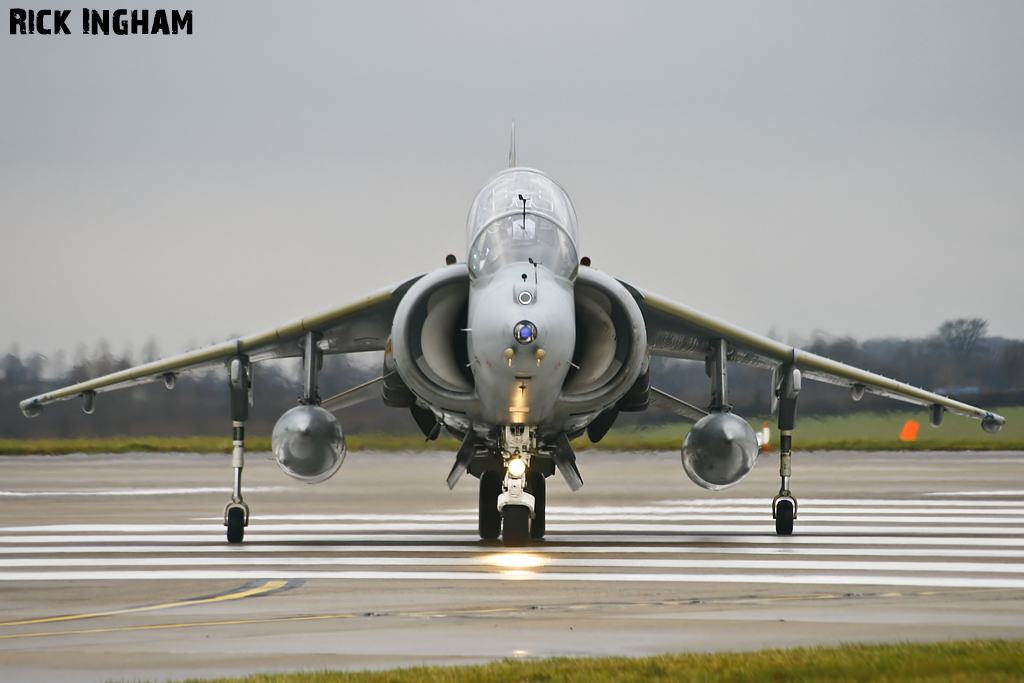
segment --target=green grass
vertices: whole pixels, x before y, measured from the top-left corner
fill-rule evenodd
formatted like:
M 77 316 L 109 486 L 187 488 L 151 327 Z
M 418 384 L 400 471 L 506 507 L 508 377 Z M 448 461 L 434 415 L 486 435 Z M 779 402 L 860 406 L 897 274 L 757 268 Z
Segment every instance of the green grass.
M 428 683 L 512 683 L 539 681 L 547 683 L 665 682 L 672 681 L 709 683 L 796 681 L 804 683 L 828 683 L 862 681 L 879 682 L 1024 681 L 1024 643 L 984 640 L 933 644 L 865 645 L 774 650 L 745 653 L 685 654 L 637 658 L 562 658 L 534 661 L 507 660 L 479 666 L 422 667 L 381 671 L 266 674 L 235 678 L 188 679 L 208 683 L 401 683 L 414 681 Z
M 0 439 L 0 455 L 35 455 L 83 453 L 173 452 L 197 452 L 201 453 L 222 452 L 230 452 L 232 445 L 230 437 L 193 436 L 189 437 L 125 437 L 58 439 Z M 257 450 L 262 449 L 269 449 L 269 438 L 254 437 L 247 440 L 247 447 Z
M 229 453 L 232 449 L 231 437 L 194 436 L 190 437 L 127 437 L 29 440 L 0 439 L 0 455 L 53 455 L 79 453 L 179 452 L 210 453 Z M 348 450 L 382 450 L 389 451 L 412 450 L 457 450 L 460 444 L 452 438 L 442 438 L 432 442 L 425 442 L 423 436 L 414 434 L 357 433 L 346 435 Z M 247 436 L 246 449 L 252 451 L 271 451 L 271 439 L 267 436 Z
M 1007 419 L 1007 424 L 994 436 L 983 431 L 979 420 L 948 414 L 940 428 L 929 427 L 927 412 L 861 413 L 821 418 L 798 418 L 794 435 L 794 449 L 802 450 L 1024 450 L 1024 406 L 993 410 Z M 613 429 L 600 443 L 591 445 L 585 438 L 576 440 L 573 445 L 578 449 L 589 447 L 605 450 L 678 450 L 690 426 L 687 422 L 640 429 Z M 901 442 L 899 436 L 904 424 L 911 418 L 920 425 L 916 441 Z M 748 419 L 758 431 L 767 420 L 771 431 L 771 445 L 778 447 L 778 431 L 773 419 Z
M 937 429 L 930 428 L 925 412 L 880 414 L 864 413 L 822 419 L 798 418 L 794 439 L 795 450 L 965 450 L 1024 450 L 1024 407 L 1013 407 L 994 411 L 1007 418 L 1007 425 L 995 436 L 982 431 L 978 420 L 947 414 L 943 427 Z M 229 437 L 196 436 L 192 437 L 129 437 L 29 440 L 0 440 L 0 455 L 151 452 L 178 452 L 223 453 L 230 452 L 232 445 Z M 681 423 L 641 429 L 615 428 L 598 444 L 593 444 L 584 436 L 572 444 L 576 450 L 678 450 L 690 424 Z M 408 450 L 457 451 L 459 443 L 448 436 L 429 443 L 419 434 L 394 434 L 368 432 L 348 434 L 346 440 L 350 450 L 404 451 Z M 921 425 L 916 441 L 903 442 L 897 437 L 907 419 L 916 419 Z M 248 436 L 247 449 L 254 451 L 270 451 L 270 438 L 265 436 Z M 778 432 L 770 420 L 773 446 L 778 446 Z M 764 420 L 750 419 L 756 430 L 760 428 Z

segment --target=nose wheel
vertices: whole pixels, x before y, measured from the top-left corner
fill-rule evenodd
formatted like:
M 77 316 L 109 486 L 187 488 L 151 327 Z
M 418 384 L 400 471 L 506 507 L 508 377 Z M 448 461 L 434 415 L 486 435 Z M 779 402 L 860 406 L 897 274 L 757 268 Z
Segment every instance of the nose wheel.
M 521 547 L 527 545 L 530 539 L 530 511 L 528 507 L 521 505 L 506 505 L 502 510 L 503 525 L 502 536 L 505 547 Z

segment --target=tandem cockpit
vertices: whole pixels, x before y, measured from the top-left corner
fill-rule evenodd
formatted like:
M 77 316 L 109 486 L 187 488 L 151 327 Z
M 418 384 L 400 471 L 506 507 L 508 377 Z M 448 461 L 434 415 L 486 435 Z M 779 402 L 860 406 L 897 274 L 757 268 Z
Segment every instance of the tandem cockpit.
M 513 263 L 530 263 L 547 269 L 555 275 L 570 279 L 575 277 L 578 266 L 578 231 L 575 211 L 567 195 L 558 183 L 539 171 L 527 168 L 517 167 L 503 171 L 490 180 L 478 194 L 471 207 L 467 222 L 467 250 L 469 271 L 473 279 L 484 278 Z

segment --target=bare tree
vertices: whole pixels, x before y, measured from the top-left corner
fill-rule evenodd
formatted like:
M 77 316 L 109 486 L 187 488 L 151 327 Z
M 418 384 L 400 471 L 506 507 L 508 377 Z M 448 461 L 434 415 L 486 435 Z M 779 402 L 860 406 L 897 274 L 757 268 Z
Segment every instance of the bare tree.
M 962 358 L 966 358 L 984 338 L 989 323 L 985 320 L 980 318 L 963 319 L 962 318 L 943 322 L 938 329 L 936 335 L 937 340 L 952 351 L 956 355 Z

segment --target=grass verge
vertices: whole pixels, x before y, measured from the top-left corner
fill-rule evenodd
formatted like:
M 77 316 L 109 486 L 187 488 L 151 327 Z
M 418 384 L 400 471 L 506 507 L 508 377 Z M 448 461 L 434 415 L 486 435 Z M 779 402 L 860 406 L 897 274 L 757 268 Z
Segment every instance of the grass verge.
M 261 674 L 247 677 L 210 679 L 204 683 L 402 683 L 412 681 L 431 683 L 518 683 L 524 681 L 543 681 L 549 683 L 672 681 L 714 683 L 761 681 L 791 681 L 831 683 L 853 681 L 898 682 L 979 681 L 1024 681 L 1024 643 L 988 640 L 931 644 L 863 645 L 775 650 L 743 653 L 685 654 L 638 658 L 562 658 L 534 661 L 507 660 L 481 666 L 423 667 L 382 671 Z
M 59 439 L 0 439 L 0 455 L 55 455 L 77 453 L 181 452 L 206 453 L 231 453 L 232 443 L 230 437 L 194 436 L 190 437 L 126 437 Z M 441 439 L 427 443 L 421 435 L 399 435 L 375 433 L 360 433 L 345 436 L 349 450 L 382 450 L 389 451 L 412 450 L 457 450 L 460 444 L 452 438 Z M 246 447 L 249 451 L 271 451 L 271 438 L 266 436 L 247 436 Z
M 1011 407 L 995 411 L 1006 416 L 1007 424 L 997 435 L 984 434 L 977 420 L 949 414 L 941 429 L 931 429 L 919 413 L 860 413 L 823 419 L 807 418 L 798 420 L 794 440 L 795 450 L 911 451 L 948 450 L 961 451 L 1024 450 L 1024 407 Z M 20 440 L 0 440 L 0 455 L 91 453 L 174 452 L 229 453 L 233 445 L 229 437 L 195 436 L 191 437 L 132 437 Z M 572 442 L 575 450 L 658 451 L 678 451 L 690 425 L 677 423 L 637 429 L 615 428 L 596 445 L 583 437 Z M 459 444 L 454 438 L 446 437 L 427 443 L 422 435 L 414 433 L 398 434 L 373 432 L 347 434 L 346 438 L 349 450 L 416 451 L 457 451 Z M 922 422 L 917 441 L 902 441 L 897 437 L 908 418 Z M 270 437 L 249 435 L 246 448 L 255 451 L 270 451 Z M 761 428 L 762 419 L 750 419 L 756 430 Z M 778 433 L 772 426 L 772 443 L 777 445 Z
M 1024 440 L 1010 440 L 962 439 L 946 441 L 936 440 L 905 442 L 898 439 L 802 439 L 795 433 L 793 446 L 794 452 L 833 450 L 866 451 L 1024 451 Z M 634 434 L 610 434 L 597 444 L 592 444 L 584 438 L 573 442 L 574 449 L 578 451 L 592 450 L 611 451 L 647 451 L 680 450 L 684 434 L 670 437 L 647 435 L 639 432 Z M 771 450 L 777 450 L 777 443 Z
M 193 437 L 128 437 L 30 440 L 0 439 L 0 455 L 48 455 L 151 452 L 156 453 L 231 453 L 232 443 L 229 438 L 197 436 Z M 794 446 L 794 452 L 834 450 L 853 451 L 1024 451 L 1024 440 L 1003 441 L 971 440 L 905 442 L 895 439 L 837 439 L 803 441 Z M 349 451 L 371 450 L 385 451 L 457 451 L 460 443 L 449 438 L 426 443 L 420 435 L 395 435 L 370 433 L 347 436 Z M 595 445 L 584 437 L 573 442 L 576 451 L 679 451 L 683 437 L 648 436 L 642 433 L 610 435 Z M 247 451 L 271 451 L 270 437 L 249 437 L 246 441 Z
M 233 445 L 229 438 L 202 436 L 189 437 L 128 437 L 26 440 L 0 438 L 0 455 L 48 455 L 151 452 L 158 453 L 230 453 Z M 971 440 L 903 442 L 896 439 L 838 439 L 796 442 L 794 450 L 798 452 L 829 450 L 868 451 L 1024 451 L 1024 440 Z M 426 443 L 422 436 L 364 433 L 346 436 L 349 450 L 410 451 L 458 451 L 459 443 L 450 437 Z M 679 451 L 683 436 L 655 436 L 638 433 L 610 434 L 597 445 L 584 438 L 573 441 L 574 450 L 582 451 Z M 250 451 L 270 451 L 270 437 L 247 437 L 246 448 Z

